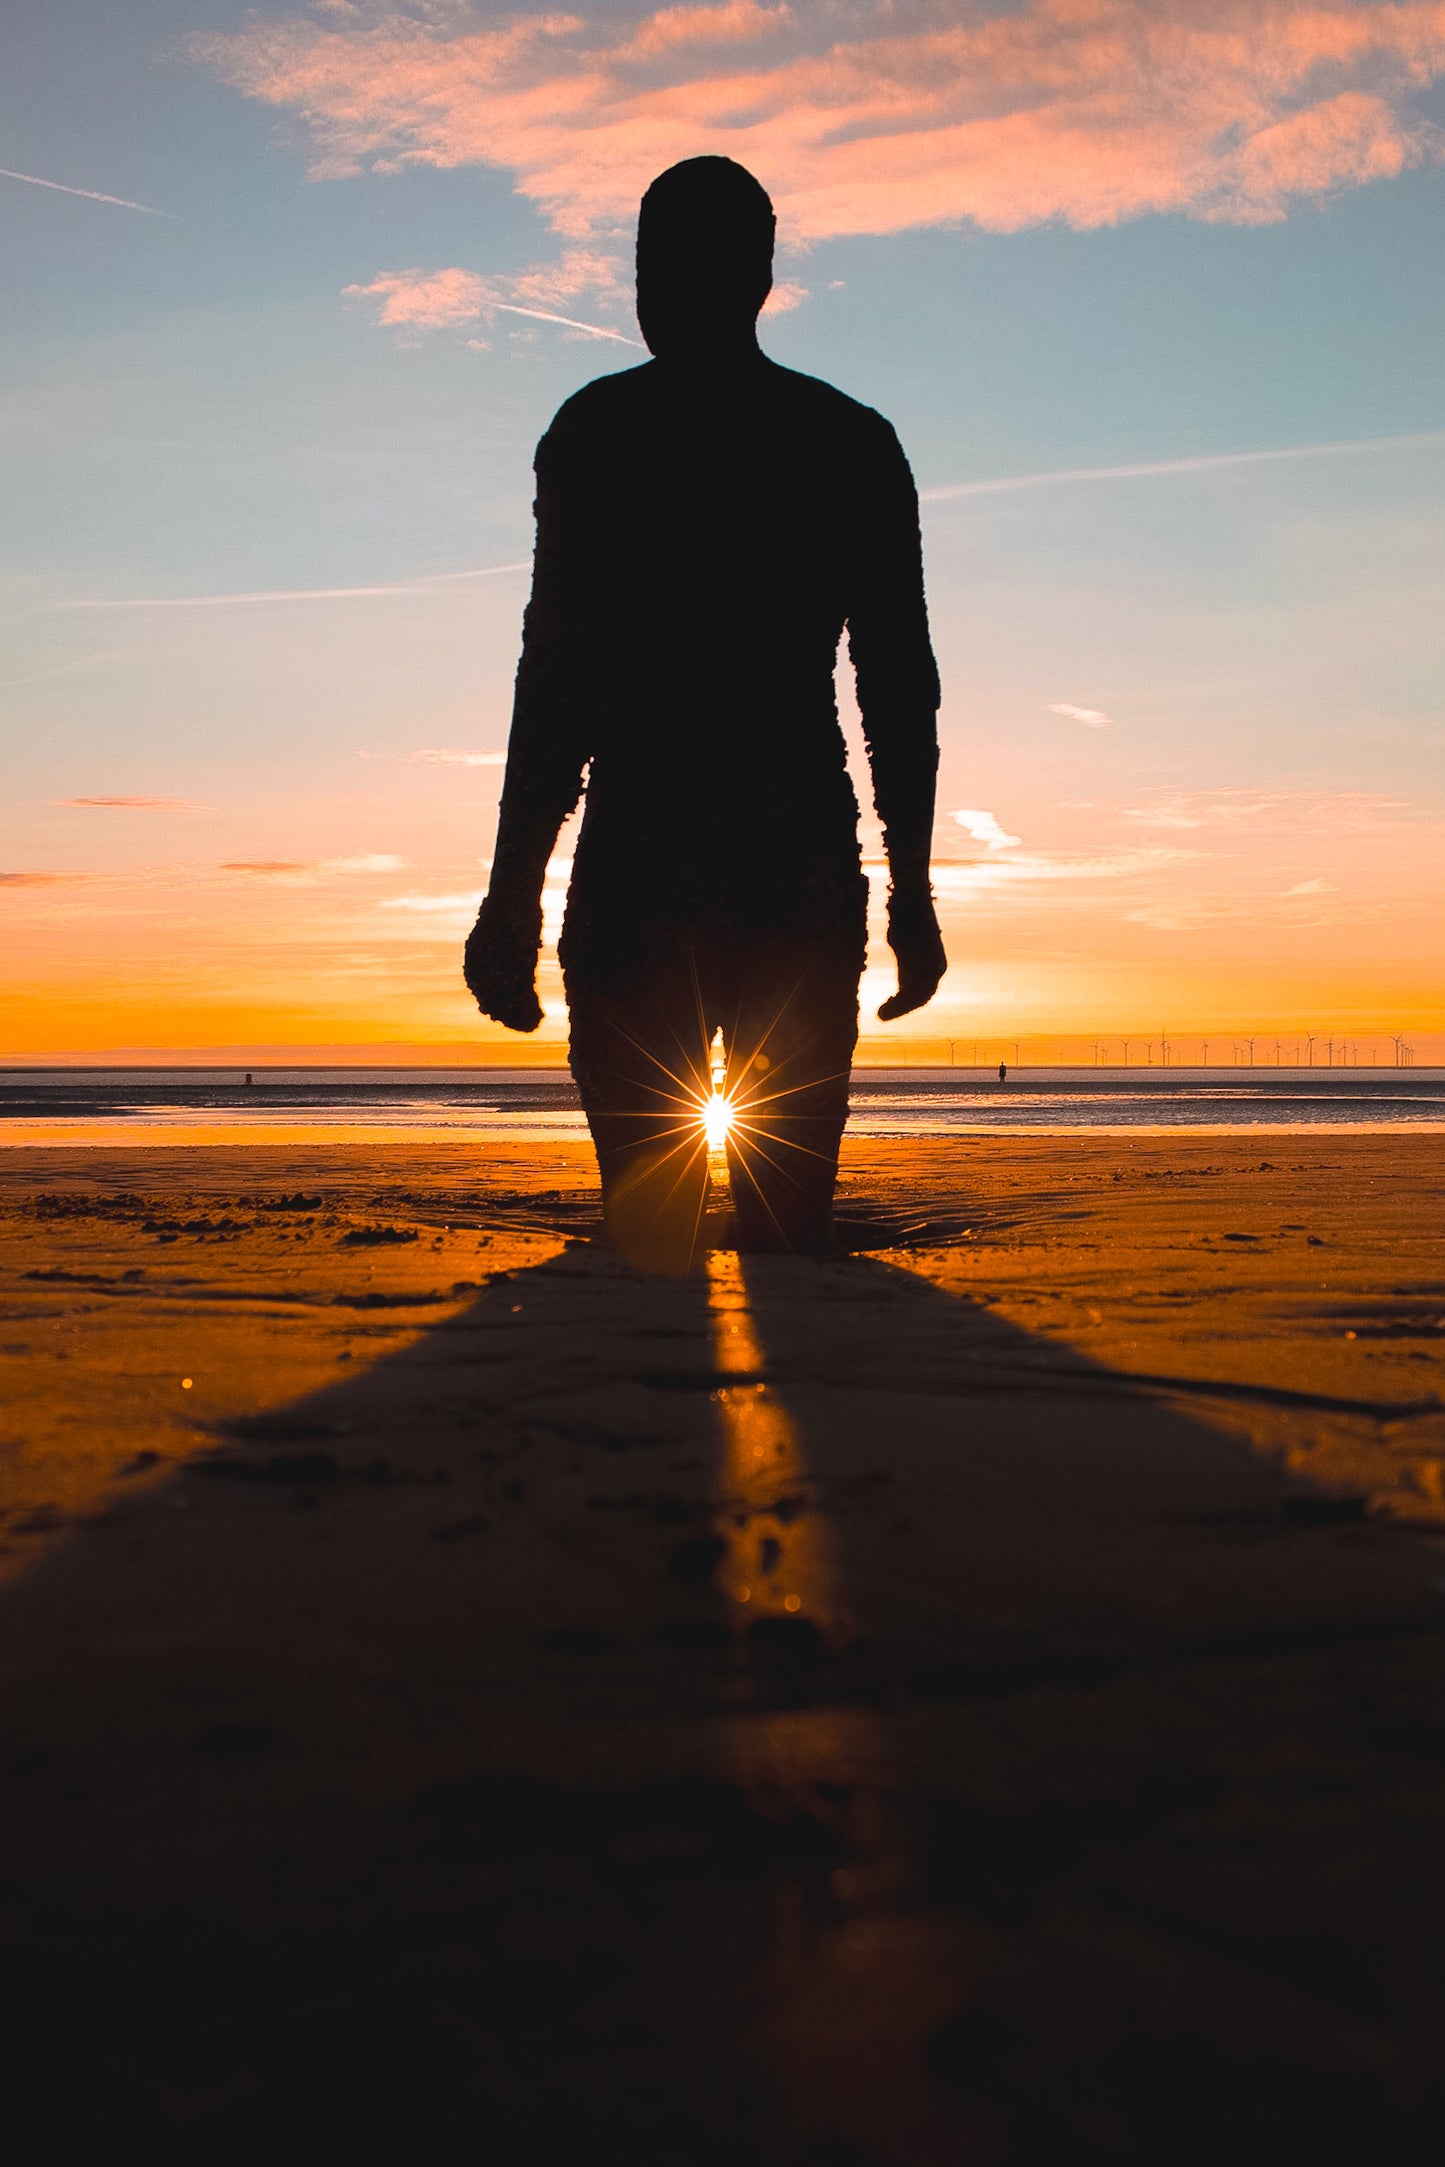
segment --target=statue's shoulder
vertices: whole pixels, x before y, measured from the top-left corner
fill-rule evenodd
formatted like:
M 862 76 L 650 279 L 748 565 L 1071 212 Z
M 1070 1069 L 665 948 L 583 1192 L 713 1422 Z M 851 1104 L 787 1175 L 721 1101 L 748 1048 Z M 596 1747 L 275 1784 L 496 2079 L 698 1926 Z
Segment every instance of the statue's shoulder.
M 539 445 L 539 458 L 584 454 L 593 445 L 607 442 L 634 417 L 647 409 L 652 396 L 655 365 L 650 361 L 633 368 L 615 372 L 593 380 L 568 398 L 558 410 Z
M 770 374 L 777 403 L 792 410 L 800 424 L 837 438 L 850 439 L 858 446 L 883 451 L 897 442 L 893 427 L 882 414 L 826 381 L 770 362 Z

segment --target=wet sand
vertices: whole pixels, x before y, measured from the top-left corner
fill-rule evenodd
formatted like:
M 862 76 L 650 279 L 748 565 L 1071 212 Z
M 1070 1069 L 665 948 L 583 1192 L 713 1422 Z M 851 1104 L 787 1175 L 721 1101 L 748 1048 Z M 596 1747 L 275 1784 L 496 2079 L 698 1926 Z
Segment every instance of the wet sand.
M 849 1147 L 837 1262 L 748 1261 L 720 1248 L 696 1280 L 649 1281 L 597 1245 L 589 1156 L 577 1145 L 12 1151 L 0 1166 L 5 1942 L 13 2010 L 7 2113 L 50 2132 L 177 2138 L 207 2158 L 377 2138 L 508 2163 L 577 2155 L 651 2162 L 908 2163 L 1279 2159 L 1349 2143 L 1392 2158 L 1439 2129 L 1445 1620 L 1445 1152 L 1436 1136 L 983 1138 Z

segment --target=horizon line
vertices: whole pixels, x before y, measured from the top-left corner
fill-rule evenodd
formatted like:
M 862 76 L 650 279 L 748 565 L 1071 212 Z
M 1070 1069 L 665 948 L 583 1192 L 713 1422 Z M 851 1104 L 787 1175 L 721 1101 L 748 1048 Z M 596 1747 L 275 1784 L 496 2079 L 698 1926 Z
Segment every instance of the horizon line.
M 1235 1033 L 1223 1032 L 1167 1034 L 1166 1042 L 1175 1058 L 1150 1060 L 1141 1050 L 1159 1045 L 1161 1034 L 1041 1032 L 923 1034 L 899 1039 L 894 1060 L 855 1062 L 854 1066 L 914 1065 L 922 1047 L 1040 1048 L 1074 1045 L 1086 1048 L 1138 1046 L 1140 1059 L 1016 1061 L 1019 1066 L 1105 1067 L 1163 1073 L 1200 1068 L 1274 1070 L 1277 1066 L 1342 1074 L 1355 1068 L 1404 1067 L 1393 1060 L 1373 1062 L 1328 1061 L 1325 1049 L 1368 1045 L 1413 1050 L 1421 1043 L 1445 1042 L 1445 1031 Z M 334 1048 L 303 1047 L 290 1058 L 284 1045 L 150 1048 L 63 1051 L 55 1048 L 44 1054 L 0 1053 L 0 1074 L 82 1067 L 147 1072 L 176 1065 L 222 1069 L 375 1068 L 468 1070 L 477 1067 L 567 1068 L 567 1041 L 560 1037 L 533 1048 L 510 1048 L 504 1041 L 482 1042 L 476 1051 L 487 1058 L 457 1059 L 463 1049 L 454 1042 L 441 1042 L 437 1059 L 416 1058 L 425 1049 L 411 1047 L 406 1059 L 385 1059 L 388 1042 L 338 1042 Z M 1193 1060 L 1183 1057 L 1183 1044 L 1247 1046 L 1252 1035 L 1261 1048 L 1314 1045 L 1318 1059 L 1276 1060 L 1265 1051 L 1256 1060 Z M 876 1054 L 888 1050 L 891 1042 L 878 1033 L 864 1033 L 858 1043 Z M 996 1066 L 996 1056 L 984 1052 L 977 1061 L 927 1062 L 931 1066 Z M 370 1055 L 381 1057 L 338 1060 L 335 1054 Z

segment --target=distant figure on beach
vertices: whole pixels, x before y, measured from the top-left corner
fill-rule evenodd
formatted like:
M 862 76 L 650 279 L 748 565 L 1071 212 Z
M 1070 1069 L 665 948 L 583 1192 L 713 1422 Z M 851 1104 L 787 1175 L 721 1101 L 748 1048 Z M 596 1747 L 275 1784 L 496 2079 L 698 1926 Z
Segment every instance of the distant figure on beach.
M 684 1270 L 694 1255 L 708 1194 L 708 1143 L 725 1143 L 740 1247 L 756 1251 L 826 1251 L 865 953 L 867 892 L 832 678 L 845 625 L 890 873 L 888 929 L 899 989 L 877 1012 L 886 1021 L 924 1006 L 947 966 L 929 883 L 940 692 L 925 611 L 916 489 L 899 441 L 884 418 L 828 385 L 775 364 L 759 350 L 755 322 L 771 288 L 775 215 L 765 190 L 733 160 L 702 156 L 663 172 L 643 197 L 637 236 L 637 317 L 652 360 L 591 383 L 563 405 L 537 449 L 537 543 L 490 886 L 466 949 L 465 976 L 483 1014 L 525 1033 L 543 1018 L 535 988 L 544 874 L 560 828 L 588 781 L 560 948 L 570 1020 L 570 1061 L 598 1155 L 607 1225 L 624 1252 L 659 1269 Z M 720 1028 L 726 1055 L 720 1094 L 709 1076 L 709 1049 Z
M 1001 1059 L 998 1070 L 998 1078 L 1001 1084 L 1007 1081 L 1007 1063 Z

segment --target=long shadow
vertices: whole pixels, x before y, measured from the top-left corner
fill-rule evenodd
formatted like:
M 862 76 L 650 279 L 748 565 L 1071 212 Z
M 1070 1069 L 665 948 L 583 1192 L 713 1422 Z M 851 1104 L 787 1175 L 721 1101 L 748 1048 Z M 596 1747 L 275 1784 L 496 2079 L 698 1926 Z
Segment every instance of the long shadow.
M 615 2154 L 642 2163 L 1217 2159 L 1222 2126 L 1262 2082 L 1267 2133 L 1359 2126 L 1401 2140 L 1437 2105 L 1422 2044 L 1441 2015 L 1426 1887 L 1443 1761 L 1423 1678 L 1439 1647 L 1426 1579 L 1371 1532 L 1284 1510 L 1302 1491 L 1191 1416 L 1079 1357 L 1079 1384 L 1028 1392 L 1058 1350 L 892 1265 L 771 1263 L 659 1283 L 584 1245 L 507 1276 L 399 1355 L 220 1437 L 214 1452 L 4 1593 L 14 1714 L 4 1874 L 13 1998 L 11 2114 L 60 2135 L 180 2136 L 215 2157 L 287 2141 L 466 2143 L 493 2161 Z
M 794 1999 L 837 2020 L 829 1974 L 850 1969 L 856 2001 L 893 2010 L 892 2041 L 969 2134 L 971 2150 L 951 2155 L 934 2122 L 897 2156 L 1195 2162 L 1337 2154 L 1342 2143 L 1413 2157 L 1439 2116 L 1442 2089 L 1428 2040 L 1445 2011 L 1432 1951 L 1445 1924 L 1430 1823 L 1445 1800 L 1445 1733 L 1433 1714 L 1442 1627 L 1437 1554 L 1362 1512 L 1361 1499 L 1330 1496 L 1178 1404 L 1189 1381 L 1123 1376 L 938 1289 L 911 1271 L 865 1258 L 813 1278 L 771 1261 L 744 1267 L 760 1360 L 790 1430 L 794 1488 L 827 1520 L 839 1607 L 822 1618 L 810 1653 L 819 1701 L 841 1697 L 875 1712 L 871 1769 L 851 1777 L 846 1752 L 833 1754 L 838 1827 L 846 1833 L 828 1915 Z M 869 2134 L 874 2157 L 900 2122 L 896 2098 L 835 2053 L 833 2127 Z M 806 1522 L 756 1521 L 776 1585 L 789 1585 L 789 1545 Z M 1251 1395 L 1277 1420 L 1314 1397 L 1262 1389 Z M 858 1994 L 859 1947 L 871 1952 L 872 1997 Z M 814 1734 L 815 1780 L 830 1757 L 825 1726 Z

